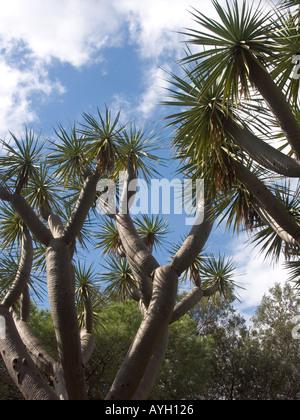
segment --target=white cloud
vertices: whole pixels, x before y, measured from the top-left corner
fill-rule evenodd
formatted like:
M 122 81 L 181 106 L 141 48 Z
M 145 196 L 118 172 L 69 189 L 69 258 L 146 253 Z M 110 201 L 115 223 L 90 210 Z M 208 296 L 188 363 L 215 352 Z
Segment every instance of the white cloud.
M 147 71 L 147 77 L 144 79 L 147 80 L 146 87 L 142 96 L 137 106 L 137 112 L 145 119 L 150 118 L 153 112 L 160 102 L 164 99 L 165 93 L 168 83 L 166 79 L 167 75 L 165 71 L 162 68 L 154 67 Z
M 0 18 L 1 38 L 6 45 L 13 44 L 21 40 L 33 55 L 49 62 L 53 57 L 77 67 L 84 65 L 105 45 L 116 45 L 120 40 L 120 29 L 121 25 L 118 15 L 110 2 L 98 0 L 25 0 L 11 0 L 7 2 L 1 1 L 0 6 Z
M 32 106 L 31 99 L 32 95 L 36 93 L 48 96 L 54 92 L 63 93 L 65 89 L 57 82 L 49 81 L 48 74 L 43 67 L 34 62 L 26 69 L 22 69 L 15 68 L 7 63 L 4 57 L 0 55 L 0 132 L 2 137 L 8 130 L 18 134 L 22 129 L 24 124 L 28 124 L 39 119 Z
M 188 11 L 192 11 L 192 7 L 214 16 L 215 13 L 211 0 L 121 0 L 114 0 L 118 4 L 120 9 L 124 14 L 125 18 L 129 23 L 131 42 L 138 45 L 140 54 L 142 57 L 151 59 L 160 57 L 166 54 L 173 54 L 182 51 L 182 44 L 179 43 L 185 38 L 179 32 L 184 30 L 184 28 L 193 26 L 192 16 Z
M 0 0 L 0 55 L 5 54 L 9 58 L 1 68 L 7 78 L 12 77 L 0 104 L 0 122 L 9 121 L 9 126 L 38 119 L 31 102 L 32 92 L 39 92 L 45 96 L 55 91 L 55 83 L 43 75 L 55 59 L 80 69 L 103 59 L 105 48 L 124 46 L 128 43 L 136 47 L 144 68 L 145 91 L 138 105 L 143 117 L 148 117 L 155 108 L 154 102 L 161 91 L 161 83 L 159 79 L 161 72 L 158 68 L 164 63 L 178 57 L 183 52 L 183 45 L 179 42 L 185 39 L 177 32 L 184 28 L 193 26 L 192 16 L 188 11 L 193 7 L 212 16 L 216 15 L 211 0 L 61 0 Z M 17 61 L 24 60 L 28 64 L 27 56 L 31 57 L 31 68 Z M 24 68 L 27 77 L 25 81 L 20 73 Z M 61 87 L 55 92 L 62 93 Z

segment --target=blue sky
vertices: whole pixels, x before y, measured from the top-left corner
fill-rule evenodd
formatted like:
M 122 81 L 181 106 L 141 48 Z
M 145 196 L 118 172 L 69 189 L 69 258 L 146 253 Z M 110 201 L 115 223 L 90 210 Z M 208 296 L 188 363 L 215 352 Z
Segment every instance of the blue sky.
M 211 16 L 216 15 L 209 0 L 0 0 L 0 137 L 8 137 L 9 130 L 18 135 L 26 125 L 38 131 L 42 130 L 42 135 L 51 137 L 58 122 L 65 126 L 79 120 L 83 112 L 96 113 L 97 107 L 103 110 L 106 103 L 116 113 L 121 107 L 123 122 L 133 118 L 138 123 L 156 123 L 163 127 L 161 120 L 169 110 L 157 104 L 166 97 L 167 73 L 163 70 L 176 71 L 175 61 L 183 54 L 184 36 L 177 32 L 194 24 L 190 12 L 193 7 Z M 280 266 L 273 269 L 260 258 L 255 258 L 251 248 L 245 248 L 245 233 L 236 239 L 224 234 L 224 229 L 220 226 L 209 240 L 212 250 L 234 255 L 239 267 L 239 272 L 245 275 L 239 279 L 248 289 L 240 294 L 243 301 L 241 309 L 246 316 L 258 304 L 262 296 L 275 281 L 285 281 L 286 275 Z M 185 230 L 175 219 L 171 241 Z M 173 178 L 174 165 L 169 164 L 162 170 L 161 175 Z M 170 131 L 165 130 L 159 148 L 167 143 Z M 170 157 L 170 151 L 163 150 L 163 156 Z

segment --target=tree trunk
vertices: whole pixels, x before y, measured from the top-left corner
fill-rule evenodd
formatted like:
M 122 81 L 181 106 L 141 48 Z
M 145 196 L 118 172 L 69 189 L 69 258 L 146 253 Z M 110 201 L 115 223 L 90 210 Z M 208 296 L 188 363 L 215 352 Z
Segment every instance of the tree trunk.
M 75 289 L 74 285 L 70 251 L 69 246 L 61 239 L 53 239 L 48 247 L 46 255 L 47 279 L 49 298 L 51 310 L 56 336 L 59 356 L 62 370 L 64 377 L 67 395 L 69 400 L 81 400 L 86 399 L 85 383 L 84 378 L 80 339 L 75 302 Z
M 146 315 L 137 333 L 133 343 L 124 361 L 106 398 L 108 400 L 131 400 L 134 396 L 147 368 L 148 364 L 152 357 L 159 343 L 168 327 L 174 308 L 177 294 L 178 276 L 175 270 L 169 266 L 164 266 L 157 269 L 154 274 L 153 295 Z
M 11 314 L 6 306 L 0 305 L 0 316 L 4 317 L 6 325 L 6 330 L 5 339 L 0 339 L 0 351 L 9 374 L 23 395 L 26 400 L 58 400 L 57 396 L 44 379 L 32 360 L 25 346 L 20 337 Z
M 151 393 L 154 386 L 164 360 L 169 340 L 169 327 L 168 327 L 157 346 L 155 351 L 151 359 L 148 364 L 147 368 L 143 377 L 133 398 L 133 400 L 147 400 Z

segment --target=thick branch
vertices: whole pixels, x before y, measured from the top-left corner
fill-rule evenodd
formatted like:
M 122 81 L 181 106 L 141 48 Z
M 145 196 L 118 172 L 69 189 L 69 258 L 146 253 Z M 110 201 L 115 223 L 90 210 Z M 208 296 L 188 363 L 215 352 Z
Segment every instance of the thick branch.
M 11 204 L 24 223 L 28 228 L 34 235 L 38 241 L 47 246 L 51 242 L 52 236 L 50 232 L 44 225 L 27 202 L 23 197 L 17 194 L 12 194 L 14 195 L 10 195 L 10 199 L 8 200 Z
M 190 233 L 180 249 L 176 254 L 172 260 L 171 265 L 177 272 L 179 276 L 193 264 L 197 257 L 203 249 L 213 228 L 214 218 L 213 219 L 211 208 L 212 210 L 211 202 L 207 199 L 204 210 L 204 218 L 203 223 L 199 224 L 196 223 L 191 230 Z
M 284 242 L 294 246 L 298 245 L 297 244 L 294 238 L 281 228 L 277 222 L 268 214 L 266 210 L 263 209 L 257 204 L 255 198 L 252 203 L 255 209 L 255 210 L 264 222 L 281 238 Z
M 149 280 L 155 270 L 160 266 L 140 237 L 129 214 L 124 214 L 118 213 L 115 219 L 120 238 L 129 264 L 135 274 L 136 272 L 136 278 L 137 282 L 140 282 L 138 289 L 143 295 L 144 302 L 148 305 L 152 295 L 152 285 L 150 280 Z
M 23 292 L 29 280 L 31 272 L 33 259 L 33 249 L 32 240 L 28 230 L 25 225 L 22 237 L 21 256 L 19 264 L 17 273 L 14 281 L 10 289 L 7 294 L 3 300 L 2 304 L 9 308 L 16 303 L 19 298 Z
M 147 400 L 149 397 L 152 391 L 164 360 L 169 340 L 169 328 L 168 326 L 161 339 L 158 344 L 154 353 L 151 359 L 148 364 L 147 368 L 142 379 L 134 396 L 132 400 Z
M 140 383 L 143 378 L 149 362 L 168 327 L 174 307 L 177 293 L 178 280 L 178 276 L 175 270 L 169 266 L 164 266 L 157 269 L 154 274 L 153 295 L 146 315 L 139 329 L 132 345 L 124 361 L 106 398 L 109 400 L 129 400 L 133 398 Z
M 268 104 L 271 110 L 276 117 L 282 129 L 286 135 L 287 139 L 297 156 L 300 157 L 300 127 L 294 115 L 290 104 L 288 103 L 284 94 L 281 90 L 275 83 L 269 73 L 254 59 L 250 55 L 247 59 L 250 73 L 249 77 L 251 81 L 257 88 Z
M 68 223 L 65 228 L 64 237 L 64 241 L 69 244 L 73 242 L 79 234 L 81 230 L 95 199 L 96 195 L 97 184 L 99 180 L 99 174 L 95 173 L 87 178 L 84 184 L 78 200 L 71 217 Z
M 6 306 L 0 305 L 0 316 L 4 317 L 6 325 L 6 336 L 4 340 L 1 340 L 1 346 L 0 351 L 8 371 L 13 380 L 20 390 L 26 400 L 58 400 L 57 396 L 44 379 L 32 360 L 17 330 L 11 314 Z
M 232 138 L 239 147 L 248 153 L 251 158 L 264 167 L 281 175 L 298 178 L 300 177 L 300 164 L 295 160 L 274 148 L 256 136 L 245 128 L 241 128 L 236 124 L 233 121 L 227 120 L 224 127 L 226 131 Z
M 256 199 L 258 204 L 279 226 L 293 238 L 300 247 L 300 228 L 291 215 L 290 215 L 285 207 L 255 175 L 248 169 L 238 162 L 231 158 L 232 165 L 235 171 L 237 177 L 248 189 Z
M 30 307 L 31 303 L 30 298 L 29 286 L 27 285 L 26 285 L 21 296 L 20 303 L 20 319 L 25 322 L 29 322 L 28 321 L 30 317 Z
M 173 314 L 170 323 L 171 324 L 175 323 L 177 321 L 196 305 L 197 305 L 204 295 L 204 291 L 199 287 L 195 287 L 192 291 L 185 296 L 176 306 L 173 312 Z
M 84 365 L 88 363 L 88 362 L 92 356 L 94 350 L 95 344 L 95 340 L 93 334 L 87 333 L 88 332 L 82 330 L 80 340 L 81 338 L 81 344 L 82 360 Z
M 41 371 L 49 378 L 53 378 L 54 372 L 54 367 L 56 362 L 52 358 L 43 347 L 39 340 L 38 340 L 28 324 L 21 320 L 15 318 L 15 322 L 20 336 L 28 351 L 34 363 L 40 371 Z
M 82 356 L 84 366 L 88 362 L 93 353 L 94 348 L 95 344 L 95 340 L 93 334 L 94 319 L 92 301 L 89 292 L 85 289 L 83 289 L 82 295 L 84 307 L 84 326 L 82 330 L 80 335 L 81 347 Z

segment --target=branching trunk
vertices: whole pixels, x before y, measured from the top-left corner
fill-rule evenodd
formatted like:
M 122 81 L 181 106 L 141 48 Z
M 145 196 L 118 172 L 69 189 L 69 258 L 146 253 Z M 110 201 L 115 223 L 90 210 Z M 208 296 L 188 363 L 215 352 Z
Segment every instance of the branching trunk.
M 47 279 L 49 298 L 51 310 L 56 336 L 58 348 L 58 352 L 64 377 L 68 399 L 73 400 L 79 400 L 86 399 L 85 384 L 83 370 L 83 365 L 79 332 L 75 302 L 75 294 L 71 261 L 71 257 L 69 247 L 62 239 L 53 239 L 48 247 L 46 255 Z
M 106 398 L 109 400 L 129 400 L 133 398 L 147 368 L 148 364 L 165 332 L 169 324 L 175 303 L 177 292 L 178 276 L 175 270 L 169 266 L 164 266 L 157 269 L 154 274 L 153 295 L 146 315 L 138 331 L 134 341 L 124 361 Z

